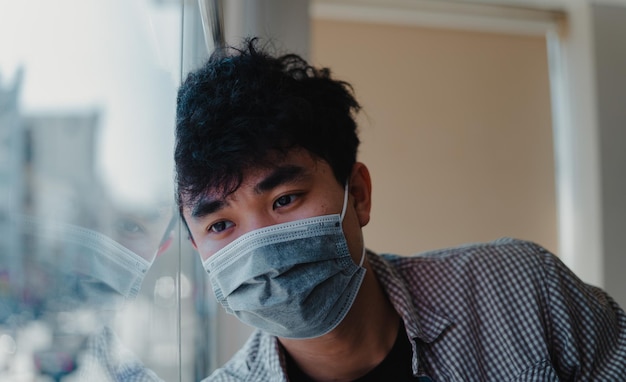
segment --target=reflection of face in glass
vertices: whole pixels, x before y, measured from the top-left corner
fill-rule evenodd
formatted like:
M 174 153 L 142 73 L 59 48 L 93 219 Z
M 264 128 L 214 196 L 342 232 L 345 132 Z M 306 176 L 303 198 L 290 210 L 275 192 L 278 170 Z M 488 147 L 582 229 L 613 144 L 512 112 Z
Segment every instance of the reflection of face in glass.
M 36 291 L 43 297 L 47 309 L 55 311 L 75 309 L 81 307 L 94 307 L 101 310 L 116 310 L 125 298 L 133 298 L 138 292 L 145 274 L 150 266 L 149 261 L 137 255 L 110 238 L 98 232 L 82 227 L 56 221 L 46 221 L 24 215 L 20 221 L 25 236 L 29 238 L 33 246 L 33 252 L 29 257 L 29 272 L 33 272 L 33 282 L 35 277 L 41 279 L 44 289 Z
M 81 307 L 90 307 L 99 310 L 118 310 L 125 300 L 135 297 L 139 291 L 144 278 L 159 248 L 164 248 L 169 238 L 174 216 L 172 208 L 165 208 L 149 215 L 129 214 L 115 214 L 105 233 L 55 220 L 46 220 L 29 216 L 20 216 L 18 223 L 24 236 L 32 245 L 29 270 L 33 274 L 28 283 L 28 289 L 38 296 L 37 300 L 44 302 L 47 309 L 55 311 L 71 310 Z
M 134 253 L 151 262 L 157 254 L 162 252 L 166 249 L 171 240 L 172 226 L 174 216 L 172 207 L 163 207 L 144 211 L 115 211 L 112 216 L 109 229 L 111 238 L 130 250 Z

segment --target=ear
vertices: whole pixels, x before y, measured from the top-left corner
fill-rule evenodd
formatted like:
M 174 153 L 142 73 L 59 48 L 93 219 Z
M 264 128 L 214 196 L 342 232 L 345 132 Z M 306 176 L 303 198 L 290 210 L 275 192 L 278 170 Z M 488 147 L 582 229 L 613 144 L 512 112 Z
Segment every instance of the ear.
M 371 193 L 372 189 L 371 184 L 371 179 L 369 171 L 365 165 L 360 162 L 356 162 L 351 173 L 349 185 L 349 193 L 352 198 L 352 203 L 361 227 L 365 226 L 370 221 L 371 199 Z

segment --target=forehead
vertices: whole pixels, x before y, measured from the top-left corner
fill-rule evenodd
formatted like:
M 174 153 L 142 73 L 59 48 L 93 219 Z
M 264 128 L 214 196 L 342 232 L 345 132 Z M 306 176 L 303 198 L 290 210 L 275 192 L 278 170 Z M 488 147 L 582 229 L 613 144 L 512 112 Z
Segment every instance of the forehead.
M 244 171 L 241 183 L 230 193 L 235 193 L 238 189 L 243 188 L 252 189 L 258 193 L 271 189 L 285 180 L 296 180 L 324 174 L 328 172 L 332 173 L 329 166 L 324 160 L 317 158 L 304 150 L 292 150 L 286 154 L 273 157 L 268 160 L 265 165 L 250 168 Z
M 241 178 L 234 178 L 226 183 L 220 184 L 207 190 L 194 200 L 184 199 L 184 209 L 189 210 L 199 203 L 207 199 L 220 200 L 225 200 L 235 195 L 242 189 L 251 189 L 259 194 L 287 180 L 303 179 L 307 177 L 328 176 L 334 177 L 332 169 L 328 163 L 303 149 L 295 149 L 285 153 L 279 153 L 271 156 L 267 159 L 260 161 L 258 166 L 249 167 L 243 171 Z

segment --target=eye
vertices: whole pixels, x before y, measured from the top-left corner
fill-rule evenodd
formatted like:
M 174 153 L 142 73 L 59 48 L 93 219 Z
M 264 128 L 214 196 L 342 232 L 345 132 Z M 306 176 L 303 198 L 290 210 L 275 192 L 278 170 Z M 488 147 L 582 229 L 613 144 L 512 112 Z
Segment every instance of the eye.
M 208 230 L 211 232 L 215 233 L 219 233 L 233 226 L 235 224 L 229 221 L 219 221 L 209 226 Z
M 116 221 L 115 226 L 117 230 L 120 234 L 129 235 L 137 235 L 144 232 L 143 227 L 139 223 L 132 219 L 128 218 L 121 218 Z
M 274 202 L 273 207 L 275 209 L 283 207 L 288 205 L 292 203 L 297 197 L 297 195 L 291 194 L 289 195 L 284 195 L 280 197 Z

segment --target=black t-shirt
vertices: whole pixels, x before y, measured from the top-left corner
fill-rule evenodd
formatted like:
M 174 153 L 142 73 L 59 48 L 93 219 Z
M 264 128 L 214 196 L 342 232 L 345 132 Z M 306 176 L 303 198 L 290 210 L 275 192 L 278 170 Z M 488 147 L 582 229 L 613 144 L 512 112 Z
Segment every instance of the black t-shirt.
M 412 371 L 412 353 L 411 346 L 405 331 L 404 324 L 400 322 L 397 336 L 394 345 L 383 361 L 373 369 L 365 375 L 355 380 L 354 382 L 366 382 L 383 381 L 406 382 L 420 381 L 419 377 L 414 377 Z M 288 378 L 292 382 L 315 382 L 310 378 L 297 366 L 289 354 L 285 351 Z

